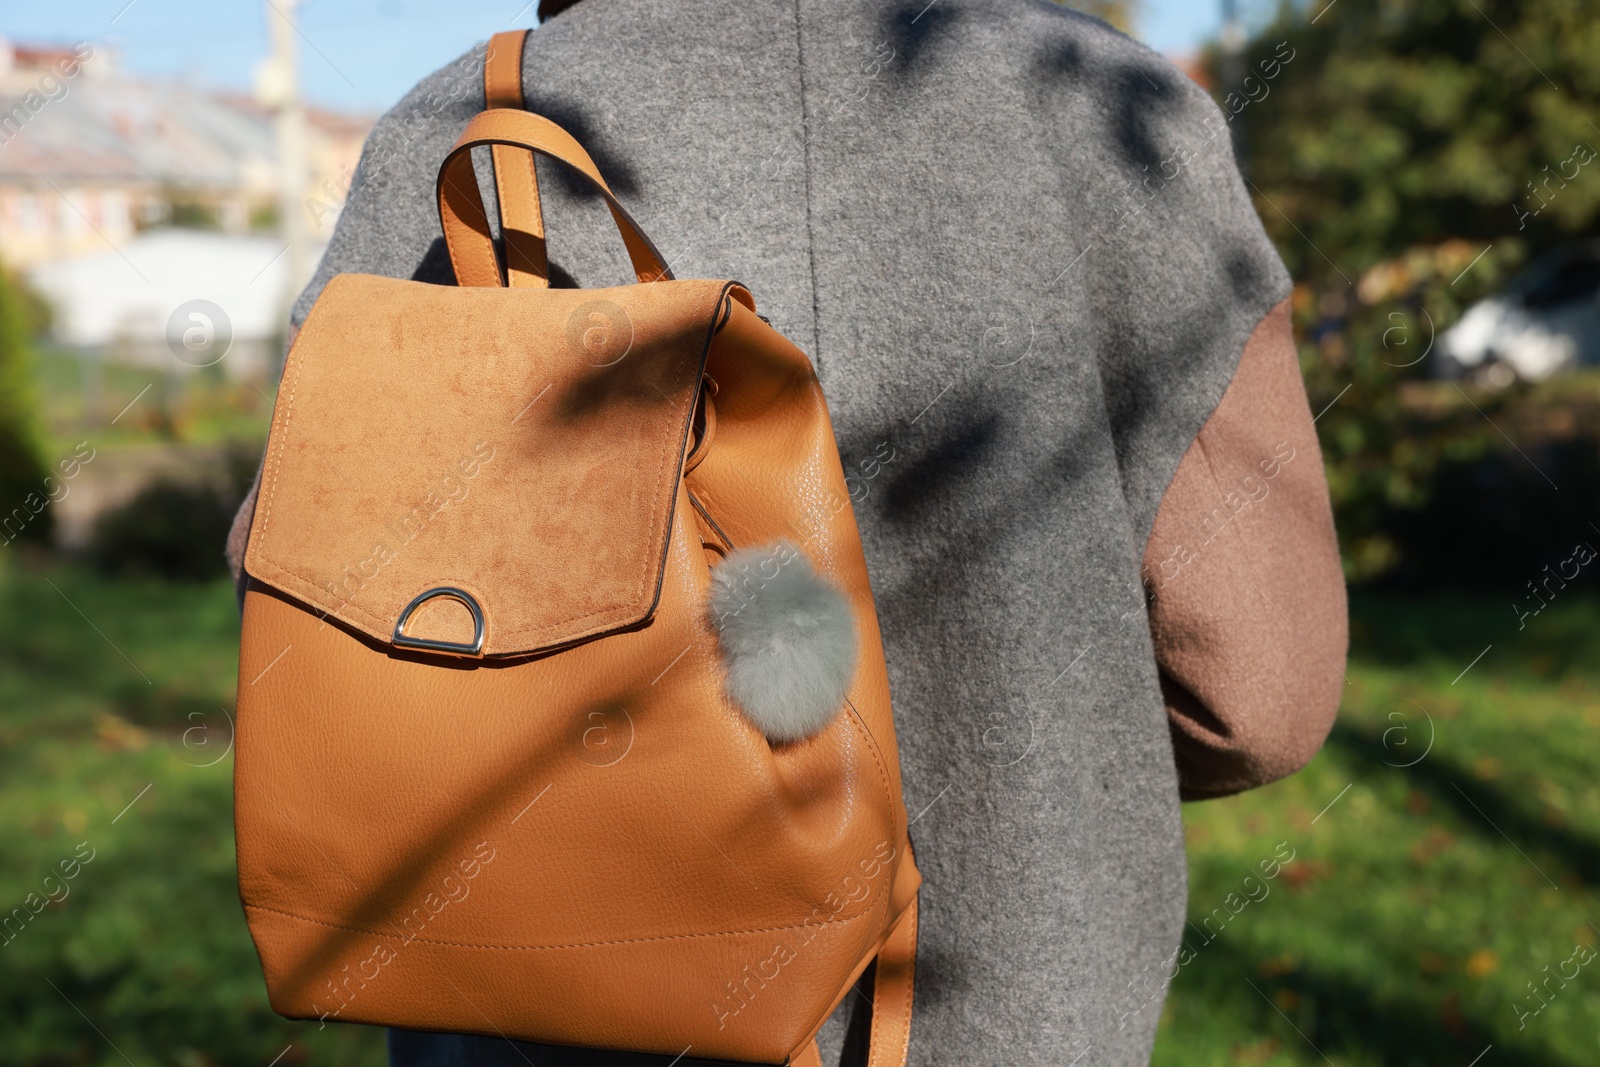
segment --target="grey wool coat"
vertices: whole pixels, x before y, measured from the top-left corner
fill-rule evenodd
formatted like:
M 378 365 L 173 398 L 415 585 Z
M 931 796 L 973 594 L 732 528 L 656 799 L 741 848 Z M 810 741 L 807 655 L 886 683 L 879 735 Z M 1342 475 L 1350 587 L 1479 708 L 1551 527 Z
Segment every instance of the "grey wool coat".
M 886 644 L 912 834 L 925 880 L 910 1061 L 918 1065 L 1145 1064 L 1186 916 L 1179 776 L 1140 577 L 1145 547 L 1168 482 L 1230 383 L 1248 337 L 1291 286 L 1235 169 L 1225 119 L 1205 94 L 1160 57 L 1097 21 L 1045 0 L 583 0 L 532 32 L 523 55 L 526 105 L 575 133 L 680 277 L 734 278 L 749 286 L 762 312 L 816 361 L 851 482 Z M 294 312 L 298 323 L 333 274 L 353 271 L 452 283 L 433 198 L 436 170 L 466 121 L 483 106 L 481 48 L 423 80 L 372 132 L 328 252 Z M 587 288 L 632 281 L 622 245 L 604 208 L 540 160 L 553 272 Z M 445 1063 L 655 1062 L 509 1047 L 498 1039 L 399 1037 L 395 1054 L 431 1043 Z M 849 996 L 821 1035 L 825 1062 L 851 1056 L 865 1001 Z

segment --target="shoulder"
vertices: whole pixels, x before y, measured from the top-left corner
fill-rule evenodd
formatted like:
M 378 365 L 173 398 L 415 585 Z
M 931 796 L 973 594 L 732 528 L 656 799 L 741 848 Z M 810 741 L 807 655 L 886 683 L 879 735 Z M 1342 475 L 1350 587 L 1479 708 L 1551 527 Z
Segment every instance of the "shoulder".
M 1035 146 L 1017 153 L 1018 160 L 1046 165 L 1058 176 L 1063 192 L 1074 201 L 1090 237 L 1120 244 L 1168 235 L 1158 246 L 1218 232 L 1244 234 L 1265 253 L 1265 240 L 1234 159 L 1230 124 L 1209 93 L 1158 52 L 1068 5 L 1042 0 L 922 0 L 886 9 L 898 61 L 913 67 L 937 53 L 950 60 L 940 76 L 953 82 L 944 88 L 963 110 L 953 121 L 1007 142 L 1018 139 L 1014 130 L 996 131 L 997 124 L 1022 124 Z M 962 89 L 957 80 L 983 90 Z
M 404 138 L 407 133 L 426 127 L 468 118 L 483 108 L 483 70 L 487 41 L 481 43 L 422 79 L 396 104 L 381 116 L 368 139 L 369 152 L 375 145 L 386 145 Z
M 1210 96 L 1163 55 L 1099 19 L 1082 13 L 1070 4 L 1043 0 L 939 0 L 919 17 L 924 22 L 944 7 L 947 25 L 962 24 L 964 35 L 980 48 L 1004 58 L 1003 66 L 1019 77 L 1079 90 L 1083 105 L 1122 112 L 1132 105 L 1168 110 L 1218 111 Z

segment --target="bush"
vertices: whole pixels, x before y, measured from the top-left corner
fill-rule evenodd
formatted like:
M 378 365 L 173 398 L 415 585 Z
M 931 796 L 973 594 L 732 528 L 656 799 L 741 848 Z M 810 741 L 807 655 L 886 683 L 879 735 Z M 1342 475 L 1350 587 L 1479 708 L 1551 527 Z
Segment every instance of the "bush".
M 105 573 L 123 575 L 149 575 L 178 580 L 201 581 L 225 572 L 224 548 L 233 516 L 234 502 L 212 485 L 159 480 L 142 489 L 129 503 L 105 513 L 96 522 L 89 551 L 94 564 Z
M 1591 178 L 1555 177 L 1563 162 L 1593 159 L 1596 132 L 1588 117 L 1600 99 L 1600 70 L 1592 61 L 1595 22 L 1585 5 L 1555 0 L 1389 3 L 1379 0 L 1345 0 L 1325 19 L 1333 4 L 1280 4 L 1276 19 L 1244 47 L 1243 71 L 1224 79 L 1220 49 L 1208 57 L 1216 96 L 1229 117 L 1260 216 L 1294 278 L 1302 363 L 1328 472 L 1347 578 L 1357 583 L 1524 588 L 1545 566 L 1567 559 L 1575 542 L 1596 535 L 1581 507 L 1599 491 L 1600 433 L 1549 430 L 1575 410 L 1539 389 L 1502 396 L 1449 386 L 1422 408 L 1409 401 L 1430 379 L 1428 349 L 1473 303 L 1503 289 L 1521 267 L 1558 248 L 1592 237 L 1600 220 L 1600 185 Z M 1549 417 L 1518 422 L 1518 410 Z
M 1520 452 L 1503 447 L 1475 461 L 1442 461 L 1429 480 L 1430 503 L 1417 510 L 1395 510 L 1383 515 L 1383 527 L 1397 548 L 1398 563 L 1382 584 L 1392 587 L 1419 589 L 1496 589 L 1524 603 L 1525 609 L 1539 611 L 1542 601 L 1535 596 L 1548 596 L 1571 585 L 1600 587 L 1600 567 L 1582 562 L 1600 546 L 1593 503 L 1600 492 L 1600 448 L 1593 439 L 1578 439 L 1523 444 Z M 1588 548 L 1573 559 L 1577 544 Z M 1535 594 L 1529 584 L 1548 591 Z

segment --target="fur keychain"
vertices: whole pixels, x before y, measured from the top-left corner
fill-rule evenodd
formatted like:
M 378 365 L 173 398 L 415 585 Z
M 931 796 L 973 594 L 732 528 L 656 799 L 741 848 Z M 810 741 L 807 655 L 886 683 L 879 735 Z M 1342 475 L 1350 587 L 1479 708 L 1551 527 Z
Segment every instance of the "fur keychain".
M 726 694 L 773 743 L 799 741 L 822 731 L 842 706 L 854 674 L 857 656 L 856 627 L 848 600 L 832 585 L 816 573 L 798 547 L 786 540 L 732 552 L 713 569 L 708 609 L 727 668 Z

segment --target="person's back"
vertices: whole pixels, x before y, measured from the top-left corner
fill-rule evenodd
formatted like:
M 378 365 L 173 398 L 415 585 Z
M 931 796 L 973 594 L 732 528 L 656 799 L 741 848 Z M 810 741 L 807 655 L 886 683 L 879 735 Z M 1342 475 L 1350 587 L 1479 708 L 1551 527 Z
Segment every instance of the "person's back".
M 1043 0 L 720 0 L 676 6 L 649 0 L 583 0 L 530 34 L 524 53 L 525 104 L 576 134 L 679 277 L 733 277 L 749 287 L 761 312 L 813 358 L 830 404 L 882 620 L 917 860 L 924 877 L 912 1044 L 918 1064 L 1145 1063 L 1167 979 L 1178 969 L 1186 900 L 1180 798 L 1233 792 L 1295 770 L 1321 745 L 1343 684 L 1344 602 L 1319 458 L 1282 307 L 1290 284 L 1235 172 L 1227 123 L 1202 91 L 1153 54 L 1095 21 Z M 435 169 L 468 118 L 483 106 L 481 56 L 469 55 L 423 82 L 373 133 L 330 250 L 296 318 L 334 272 L 356 271 L 452 282 L 433 206 Z M 632 280 L 607 212 L 540 161 L 551 263 L 584 288 Z M 839 1062 L 852 996 L 822 1035 L 825 1062 Z M 398 1038 L 397 1061 L 428 1043 Z

